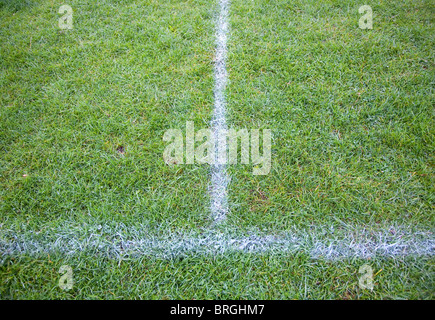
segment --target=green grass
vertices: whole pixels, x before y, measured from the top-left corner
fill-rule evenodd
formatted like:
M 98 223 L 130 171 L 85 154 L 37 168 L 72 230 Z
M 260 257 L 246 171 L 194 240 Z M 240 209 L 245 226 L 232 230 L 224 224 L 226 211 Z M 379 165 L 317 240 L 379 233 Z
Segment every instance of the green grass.
M 208 195 L 209 169 L 206 165 L 166 166 L 162 157 L 166 142 L 161 138 L 167 129 L 184 129 L 187 121 L 195 121 L 195 128 L 208 128 L 213 108 L 213 68 L 216 1 L 137 0 L 67 1 L 74 11 L 74 30 L 61 31 L 58 27 L 60 0 L 0 0 L 0 236 L 10 230 L 21 232 L 46 230 L 91 224 L 124 224 L 127 228 L 142 225 L 157 232 L 198 232 L 211 226 Z M 239 227 L 242 233 L 255 228 L 269 234 L 317 226 L 345 225 L 352 226 L 402 225 L 429 230 L 434 228 L 434 27 L 435 7 L 432 1 L 373 1 L 374 30 L 358 29 L 358 7 L 364 3 L 349 1 L 232 0 L 227 65 L 230 80 L 227 90 L 229 128 L 272 129 L 272 169 L 268 176 L 253 176 L 251 164 L 229 167 L 232 178 L 229 191 L 230 212 L 226 226 Z M 434 299 L 434 257 L 422 257 L 327 260 L 311 258 L 305 251 L 296 254 L 262 253 L 236 253 L 198 256 L 194 254 L 168 259 L 149 257 L 119 259 L 82 254 L 14 255 L 0 258 L 0 299 L 422 299 Z M 376 273 L 374 291 L 358 288 L 359 266 L 368 262 Z M 60 265 L 73 267 L 75 286 L 66 293 L 58 287 Z
M 371 4 L 374 12 L 374 30 L 358 29 L 358 1 L 245 1 L 233 0 L 232 5 L 229 68 L 230 85 L 228 101 L 231 125 L 237 127 L 273 129 L 271 174 L 264 176 L 253 176 L 249 167 L 232 168 L 231 201 L 231 223 L 244 226 L 261 226 L 273 232 L 293 225 L 332 224 L 339 220 L 350 225 L 400 222 L 411 225 L 434 226 L 434 98 L 433 94 L 434 74 L 434 18 L 435 8 L 432 1 L 401 1 L 375 2 Z
M 175 228 L 196 228 L 209 222 L 207 208 L 207 170 L 205 166 L 168 167 L 161 159 L 166 143 L 161 139 L 166 129 L 184 127 L 186 120 L 195 121 L 197 126 L 202 126 L 209 121 L 212 104 L 213 78 L 212 74 L 213 32 L 212 9 L 209 2 L 196 2 L 193 8 L 189 2 L 165 1 L 106 1 L 90 4 L 86 1 L 72 1 L 68 3 L 74 8 L 74 30 L 60 31 L 57 26 L 59 15 L 57 2 L 43 1 L 39 4 L 21 8 L 13 16 L 6 5 L 1 12 L 1 82 L 0 91 L 1 115 L 1 166 L 0 177 L 1 217 L 15 224 L 25 223 L 34 224 L 56 223 L 66 218 L 81 221 L 89 217 L 127 222 L 145 221 L 153 226 L 169 220 Z M 187 194 L 181 190 L 193 190 Z
M 434 299 L 434 259 L 422 258 L 408 258 L 404 259 L 367 261 L 356 259 L 352 261 L 328 262 L 311 259 L 304 254 L 288 255 L 254 255 L 243 253 L 239 254 L 196 257 L 192 256 L 181 259 L 163 260 L 143 258 L 131 261 L 117 261 L 101 257 L 97 259 L 79 255 L 73 258 L 47 256 L 38 258 L 21 257 L 9 260 L 0 267 L 0 291 L 2 299 L 203 299 Z M 358 288 L 359 267 L 366 263 L 371 264 L 375 275 L 373 291 Z M 74 286 L 70 291 L 62 291 L 58 285 L 60 276 L 59 267 L 65 264 L 72 266 Z

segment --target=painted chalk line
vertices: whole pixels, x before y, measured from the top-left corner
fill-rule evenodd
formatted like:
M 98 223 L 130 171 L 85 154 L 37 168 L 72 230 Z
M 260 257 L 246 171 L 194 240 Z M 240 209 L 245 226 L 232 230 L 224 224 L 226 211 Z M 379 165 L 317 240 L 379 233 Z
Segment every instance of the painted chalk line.
M 216 46 L 214 76 L 215 77 L 214 96 L 214 104 L 213 117 L 211 123 L 214 141 L 215 141 L 215 148 L 214 163 L 211 168 L 211 206 L 212 218 L 215 223 L 219 222 L 225 219 L 228 211 L 227 189 L 229 182 L 229 177 L 226 168 L 226 164 L 220 163 L 219 154 L 219 145 L 222 145 L 222 139 L 225 139 L 224 135 L 219 134 L 227 131 L 226 116 L 226 106 L 225 91 L 227 80 L 226 59 L 227 51 L 228 18 L 230 1 L 228 0 L 219 0 L 219 15 L 216 28 Z
M 435 256 L 435 237 L 432 231 L 421 227 L 397 225 L 386 226 L 382 228 L 372 229 L 368 227 L 336 228 L 332 231 L 331 226 L 319 226 L 307 230 L 294 227 L 289 230 L 270 235 L 255 229 L 241 233 L 236 227 L 227 227 L 224 233 L 216 230 L 204 230 L 174 232 L 164 227 L 157 231 L 149 226 L 139 224 L 133 227 L 120 223 L 108 225 L 88 224 L 79 224 L 72 222 L 61 226 L 40 231 L 26 230 L 25 226 L 20 226 L 20 232 L 16 232 L 16 228 L 0 228 L 0 262 L 10 256 L 23 255 L 38 256 L 57 253 L 69 256 L 82 255 L 102 256 L 119 259 L 148 257 L 168 259 L 179 256 L 228 254 L 232 252 L 280 254 L 304 253 L 315 259 L 333 260 L 347 258 L 395 257 L 416 256 Z

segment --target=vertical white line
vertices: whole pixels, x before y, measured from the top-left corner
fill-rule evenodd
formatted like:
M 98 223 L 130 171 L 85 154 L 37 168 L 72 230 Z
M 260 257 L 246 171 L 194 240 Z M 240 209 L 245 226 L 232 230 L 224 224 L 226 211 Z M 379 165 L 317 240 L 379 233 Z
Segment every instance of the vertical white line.
M 211 209 L 214 221 L 218 222 L 224 219 L 228 212 L 227 189 L 229 178 L 226 169 L 226 164 L 219 161 L 219 144 L 222 143 L 222 139 L 226 139 L 225 135 L 219 134 L 227 132 L 226 115 L 226 108 L 225 89 L 227 81 L 226 59 L 227 53 L 228 15 L 230 0 L 219 0 L 219 16 L 216 28 L 216 49 L 214 75 L 215 76 L 214 95 L 214 112 L 212 122 L 213 139 L 215 142 L 215 150 L 214 161 L 212 165 L 211 188 Z

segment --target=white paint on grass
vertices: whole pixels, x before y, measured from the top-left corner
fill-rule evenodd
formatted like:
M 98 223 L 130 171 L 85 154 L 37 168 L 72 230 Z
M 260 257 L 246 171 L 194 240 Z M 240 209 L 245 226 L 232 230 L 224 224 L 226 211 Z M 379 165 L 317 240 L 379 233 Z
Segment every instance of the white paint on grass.
M 318 227 L 308 230 L 293 229 L 280 234 L 268 235 L 253 231 L 241 234 L 235 228 L 224 233 L 213 230 L 193 231 L 186 233 L 175 233 L 165 229 L 155 230 L 143 224 L 133 227 L 122 224 L 108 226 L 72 225 L 47 230 L 39 232 L 21 229 L 20 234 L 14 230 L 1 230 L 0 235 L 0 264 L 6 257 L 25 254 L 33 256 L 43 256 L 47 254 L 58 254 L 76 256 L 81 254 L 119 259 L 125 259 L 146 257 L 167 259 L 181 256 L 204 255 L 227 255 L 232 252 L 279 254 L 291 254 L 302 253 L 316 259 L 334 260 L 346 258 L 359 258 L 421 256 L 435 256 L 435 237 L 431 230 L 416 229 L 415 226 L 391 226 L 375 230 L 367 228 L 348 228 L 331 231 L 330 227 Z
M 419 230 L 412 226 L 395 226 L 375 230 L 368 228 L 350 228 L 337 232 L 331 227 L 318 227 L 308 231 L 294 229 L 278 235 L 266 235 L 256 232 L 243 233 L 235 229 L 224 233 L 214 230 L 191 231 L 183 234 L 171 232 L 172 228 L 157 230 L 144 226 L 131 227 L 121 224 L 113 226 L 105 225 L 76 225 L 72 222 L 61 228 L 51 228 L 42 232 L 27 230 L 23 227 L 18 228 L 20 232 L 0 226 L 0 262 L 10 256 L 25 254 L 34 256 L 59 253 L 69 255 L 87 254 L 121 259 L 147 256 L 157 258 L 170 258 L 178 256 L 201 254 L 205 255 L 226 254 L 233 252 L 242 252 L 279 254 L 286 253 L 292 254 L 300 252 L 315 258 L 331 260 L 343 258 L 368 258 L 380 256 L 393 257 L 435 255 L 435 238 L 431 230 Z M 212 122 L 212 127 L 215 144 L 215 160 L 212 166 L 211 189 L 211 209 L 215 223 L 225 219 L 228 212 L 227 189 L 229 181 L 225 162 L 218 158 L 222 153 L 218 151 L 222 144 L 221 133 L 227 131 L 225 89 L 227 81 L 227 73 L 226 66 L 229 0 L 219 0 L 219 15 L 216 30 L 216 52 L 215 63 L 214 112 Z
M 228 212 L 227 187 L 229 182 L 229 178 L 227 173 L 225 161 L 219 158 L 219 154 L 223 154 L 218 150 L 225 145 L 224 139 L 226 139 L 224 134 L 227 130 L 226 117 L 226 108 L 225 89 L 227 81 L 226 59 L 227 53 L 228 18 L 229 6 L 229 0 L 219 0 L 219 15 L 216 28 L 216 49 L 214 74 L 215 78 L 214 95 L 214 111 L 211 125 L 213 133 L 213 138 L 215 142 L 215 160 L 211 170 L 211 205 L 212 217 L 215 222 L 222 221 L 226 216 Z

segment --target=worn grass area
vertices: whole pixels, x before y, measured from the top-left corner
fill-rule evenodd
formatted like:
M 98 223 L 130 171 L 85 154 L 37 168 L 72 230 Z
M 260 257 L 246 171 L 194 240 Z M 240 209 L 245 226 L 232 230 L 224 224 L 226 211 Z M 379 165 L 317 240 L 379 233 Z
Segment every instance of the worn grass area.
M 74 11 L 74 30 L 59 31 L 57 10 L 64 2 L 47 0 L 0 0 L 0 240 L 15 241 L 15 233 L 31 243 L 33 234 L 51 244 L 58 240 L 49 238 L 50 230 L 87 235 L 70 241 L 75 245 L 91 241 L 95 233 L 115 242 L 124 234 L 103 235 L 106 226 L 122 224 L 128 231 L 143 225 L 152 237 L 162 232 L 171 235 L 192 231 L 198 235 L 211 224 L 207 187 L 210 179 L 208 166 L 190 165 L 168 167 L 163 161 L 163 133 L 168 129 L 184 129 L 186 121 L 195 121 L 195 128 L 208 128 L 213 106 L 213 68 L 216 1 L 137 0 L 67 1 Z M 252 165 L 232 165 L 229 195 L 230 213 L 218 230 L 239 227 L 244 236 L 254 230 L 267 234 L 320 227 L 327 237 L 334 233 L 333 226 L 361 227 L 370 231 L 370 226 L 395 225 L 434 230 L 434 114 L 433 110 L 435 5 L 430 1 L 382 1 L 370 3 L 374 11 L 374 30 L 359 30 L 357 1 L 231 1 L 228 67 L 228 125 L 233 128 L 272 129 L 273 138 L 272 170 L 268 176 L 252 176 Z M 434 299 L 434 258 L 430 256 L 362 259 L 358 257 L 329 261 L 305 253 L 261 253 L 189 254 L 162 259 L 150 256 L 113 258 L 101 254 L 25 253 L 0 253 L 0 299 L 294 299 Z M 373 291 L 358 288 L 358 268 L 367 262 L 375 271 L 375 286 Z M 58 286 L 61 265 L 71 265 L 75 284 L 72 290 L 64 293 Z

